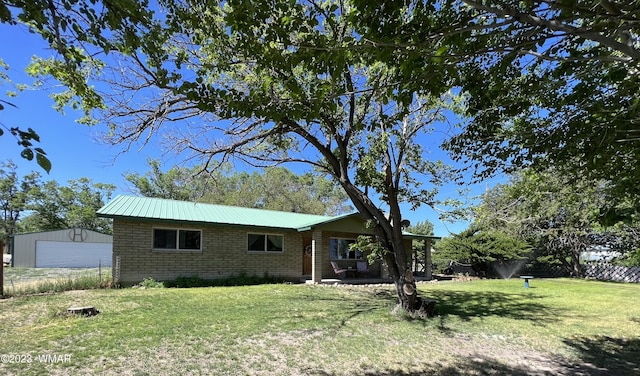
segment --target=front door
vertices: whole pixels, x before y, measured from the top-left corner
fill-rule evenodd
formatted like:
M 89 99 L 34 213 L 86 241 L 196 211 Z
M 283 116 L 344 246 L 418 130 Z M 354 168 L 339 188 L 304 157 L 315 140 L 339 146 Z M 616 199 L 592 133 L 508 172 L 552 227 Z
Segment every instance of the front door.
M 312 246 L 310 240 L 308 244 L 305 241 L 303 249 L 303 275 L 311 275 L 312 273 Z

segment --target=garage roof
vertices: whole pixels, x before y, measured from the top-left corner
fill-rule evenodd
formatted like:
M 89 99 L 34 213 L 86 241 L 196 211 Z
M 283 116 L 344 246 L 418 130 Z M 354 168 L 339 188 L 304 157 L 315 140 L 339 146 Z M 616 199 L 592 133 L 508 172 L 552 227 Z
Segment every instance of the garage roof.
M 351 214 L 335 217 L 287 212 L 219 205 L 154 198 L 120 195 L 97 211 L 98 217 L 150 220 L 180 221 L 229 225 L 264 227 L 299 230 L 309 229 L 321 224 L 357 214 Z

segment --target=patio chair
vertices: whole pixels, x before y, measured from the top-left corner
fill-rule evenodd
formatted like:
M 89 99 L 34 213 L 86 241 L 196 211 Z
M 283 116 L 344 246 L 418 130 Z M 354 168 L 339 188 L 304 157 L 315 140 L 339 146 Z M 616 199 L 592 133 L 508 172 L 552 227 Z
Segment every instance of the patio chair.
M 337 276 L 340 279 L 344 279 L 346 276 L 348 269 L 342 269 L 338 267 L 337 263 L 332 261 L 331 264 L 334 272 Z
M 370 270 L 367 262 L 365 261 L 357 261 L 356 264 L 356 268 L 359 276 L 369 276 L 370 274 Z

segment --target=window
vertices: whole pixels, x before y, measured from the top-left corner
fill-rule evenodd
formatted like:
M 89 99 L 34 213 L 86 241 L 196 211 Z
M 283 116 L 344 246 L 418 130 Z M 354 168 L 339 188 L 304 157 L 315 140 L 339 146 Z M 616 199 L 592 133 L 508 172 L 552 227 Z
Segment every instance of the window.
M 264 234 L 248 233 L 248 251 L 253 252 L 283 252 L 283 247 L 284 239 L 283 235 L 269 234 Z
M 201 230 L 155 229 L 153 231 L 153 249 L 172 250 L 201 251 Z
M 331 238 L 330 241 L 330 259 L 363 259 L 363 255 L 362 251 L 358 250 L 351 250 L 349 246 L 354 243 L 355 243 L 355 239 Z

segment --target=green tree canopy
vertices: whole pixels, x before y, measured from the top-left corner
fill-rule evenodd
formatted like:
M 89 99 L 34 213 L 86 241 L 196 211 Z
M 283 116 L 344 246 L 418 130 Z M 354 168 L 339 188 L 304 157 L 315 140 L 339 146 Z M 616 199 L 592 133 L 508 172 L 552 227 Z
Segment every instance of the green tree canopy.
M 39 183 L 40 176 L 36 173 L 32 173 L 20 178 L 17 172 L 17 165 L 11 161 L 0 163 L 0 239 L 5 244 L 9 245 L 11 236 L 19 231 L 19 223 L 28 208 L 28 203 L 30 198 L 31 192 Z
M 387 251 L 384 258 L 396 283 L 400 301 L 405 308 L 415 309 L 416 295 L 404 293 L 402 287 L 406 283 L 407 255 L 402 239 L 400 203 L 407 202 L 414 206 L 435 203 L 436 186 L 450 177 L 442 162 L 428 159 L 419 137 L 426 137 L 456 102 L 455 96 L 443 90 L 431 95 L 397 84 L 394 64 L 370 63 L 356 47 L 361 41 L 348 3 L 335 1 L 307 2 L 276 1 L 270 3 L 232 1 L 208 4 L 167 2 L 163 10 L 168 16 L 156 19 L 157 25 L 147 29 L 161 31 L 145 33 L 138 48 L 117 56 L 118 66 L 105 66 L 100 77 L 106 78 L 111 91 L 102 97 L 105 106 L 97 115 L 112 128 L 112 142 L 127 145 L 160 134 L 168 136 L 169 144 L 176 150 L 203 158 L 203 170 L 208 172 L 234 158 L 259 168 L 284 163 L 304 163 L 338 182 L 362 217 L 373 224 L 378 239 Z M 182 125 L 164 133 L 167 123 L 180 119 Z
M 574 178 L 584 175 L 613 182 L 606 187 L 619 196 L 638 202 L 638 149 L 635 145 L 638 115 L 638 4 L 619 4 L 608 1 L 506 2 L 445 1 L 383 3 L 357 0 L 350 2 L 239 1 L 202 3 L 164 1 L 156 18 L 141 3 L 127 1 L 123 7 L 110 4 L 99 14 L 84 1 L 68 3 L 62 12 L 42 6 L 38 14 L 30 4 L 11 3 L 29 19 L 31 14 L 42 16 L 33 28 L 63 51 L 65 66 L 54 60 L 38 60 L 31 71 L 36 74 L 50 74 L 73 90 L 56 98 L 61 105 L 69 101 L 86 109 L 101 108 L 101 119 L 111 126 L 114 143 L 146 142 L 170 121 L 198 119 L 197 123 L 171 130 L 170 144 L 180 151 L 203 156 L 205 171 L 234 157 L 259 166 L 302 161 L 336 178 L 363 217 L 374 224 L 381 243 L 390 251 L 385 257 L 391 273 L 401 287 L 406 256 L 402 244 L 400 202 L 434 204 L 435 191 L 417 184 L 415 173 L 424 173 L 436 184 L 447 178 L 438 162 L 427 159 L 416 137 L 444 118 L 445 109 L 461 104 L 448 93 L 460 93 L 465 97 L 464 110 L 469 119 L 460 133 L 446 145 L 459 159 L 469 159 L 480 177 L 531 165 L 543 172 L 549 165 Z M 99 72 L 113 91 L 108 96 L 96 97 L 91 85 L 66 77 L 69 65 L 83 75 Z M 93 56 L 95 49 L 114 52 L 119 65 L 101 67 Z M 58 38 L 70 26 L 72 38 Z M 61 14 L 81 16 L 62 22 Z M 403 305 L 412 304 L 398 289 Z M 92 46 L 94 50 L 84 54 L 80 46 Z M 90 28 L 75 30 L 87 22 Z
M 527 243 L 513 236 L 501 231 L 482 229 L 476 225 L 471 225 L 468 229 L 452 236 L 444 238 L 436 243 L 435 247 L 438 260 L 448 260 L 457 262 L 470 263 L 473 269 L 480 275 L 487 275 L 492 272 L 491 266 L 503 264 L 509 261 L 524 259 L 529 253 L 531 248 Z
M 620 250 L 631 247 L 637 231 L 637 213 L 630 204 L 612 198 L 608 195 L 607 182 L 601 181 L 592 181 L 586 178 L 577 180 L 572 177 L 562 174 L 560 169 L 550 169 L 543 173 L 528 169 L 514 176 L 508 184 L 500 185 L 487 192 L 477 212 L 477 221 L 485 228 L 504 231 L 528 242 L 533 246 L 538 260 L 560 264 L 573 275 L 581 276 L 580 257 L 582 253 L 594 246 L 616 247 Z
M 460 0 L 456 1 L 409 1 L 384 3 L 354 0 L 362 39 L 376 48 L 367 50 L 375 61 L 394 62 L 398 66 L 397 79 L 406 85 L 430 92 L 439 87 L 457 87 L 466 97 L 466 121 L 460 133 L 445 145 L 459 160 L 466 163 L 482 178 L 500 172 L 513 172 L 530 165 L 544 172 L 550 165 L 561 173 L 577 178 L 587 176 L 594 180 L 610 180 L 608 187 L 618 198 L 634 200 L 638 208 L 640 152 L 639 142 L 640 100 L 637 88 L 640 84 L 640 8 L 639 2 L 597 1 L 593 0 L 541 2 Z
M 104 104 L 95 87 L 87 82 L 86 74 L 105 65 L 101 58 L 110 51 L 118 50 L 126 53 L 140 45 L 140 32 L 150 26 L 152 13 L 147 0 L 129 0 L 107 1 L 88 1 L 66 0 L 46 1 L 2 0 L 0 4 L 0 22 L 12 25 L 25 25 L 32 31 L 40 34 L 55 52 L 51 57 L 34 57 L 34 63 L 28 71 L 35 75 L 50 76 L 64 85 L 64 89 L 54 91 L 52 97 L 55 101 L 57 109 L 61 110 L 66 105 L 85 111 L 87 122 L 92 108 L 101 108 Z M 48 173 L 53 165 L 43 149 L 35 146 L 34 142 L 40 142 L 40 137 L 33 128 L 35 125 L 15 124 L 4 124 L 0 121 L 0 136 L 8 131 L 23 148 L 20 156 L 28 160 L 35 159 L 38 165 Z M 0 100 L 0 112 L 8 105 L 12 105 L 10 101 Z M 4 72 L 0 72 L 0 81 L 6 82 L 11 80 Z M 7 67 L 0 58 L 0 67 Z
M 298 175 L 283 167 L 269 167 L 260 172 L 231 172 L 230 166 L 205 174 L 200 173 L 203 169 L 199 166 L 191 168 L 181 167 L 173 167 L 163 173 L 160 162 L 156 160 L 149 160 L 151 170 L 142 175 L 135 173 L 130 173 L 125 176 L 126 180 L 133 184 L 135 193 L 150 197 L 195 201 L 218 204 L 322 215 L 337 215 L 352 211 L 345 193 L 336 183 L 317 174 L 309 173 Z
M 10 124 L 0 121 L 0 136 L 6 136 L 7 131 L 22 149 L 20 156 L 30 161 L 35 158 L 39 166 L 48 173 L 51 171 L 51 163 L 43 149 L 33 144 L 40 141 L 39 135 L 33 129 L 29 127 L 25 130 L 14 124 Z M 9 68 L 0 56 L 0 85 L 10 84 L 11 80 L 5 71 Z M 0 99 L 0 111 L 13 110 L 20 110 L 11 101 Z M 15 93 L 11 91 L 7 91 L 7 97 L 12 97 Z M 6 138 L 1 140 L 6 141 Z
M 96 211 L 109 201 L 116 186 L 111 184 L 95 183 L 90 178 L 81 178 L 76 180 L 70 180 L 66 186 L 61 186 L 57 181 L 49 181 L 43 184 L 39 184 L 31 189 L 28 195 L 28 214 L 20 223 L 21 230 L 27 232 L 45 231 L 72 228 L 82 228 L 108 234 L 112 233 L 111 220 L 97 217 Z

